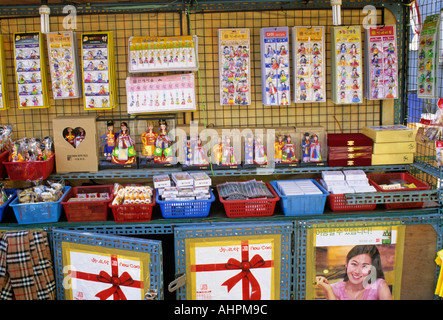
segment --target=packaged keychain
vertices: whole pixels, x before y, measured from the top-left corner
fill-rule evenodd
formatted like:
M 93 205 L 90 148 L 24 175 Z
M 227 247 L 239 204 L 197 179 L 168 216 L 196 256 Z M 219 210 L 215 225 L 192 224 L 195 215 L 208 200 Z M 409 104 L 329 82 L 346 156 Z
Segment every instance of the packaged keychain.
M 292 31 L 293 41 L 293 45 L 294 77 L 295 81 L 294 90 L 294 100 L 298 103 L 326 102 L 325 59 L 325 43 L 324 39 L 325 35 L 324 27 L 320 26 L 312 26 L 310 27 L 293 27 Z
M 82 75 L 83 89 L 84 107 L 86 110 L 95 109 L 113 109 L 117 104 L 116 71 L 116 65 L 114 57 L 114 41 L 112 32 L 98 32 L 96 33 L 83 33 L 81 37 L 82 41 L 81 55 L 82 59 Z
M 274 105 L 290 105 L 290 91 L 289 54 L 289 31 L 288 27 L 277 27 L 275 28 L 262 28 L 260 31 L 261 56 L 262 100 L 263 104 L 267 106 Z
M 53 32 L 47 33 L 47 41 L 50 71 L 52 83 L 53 98 L 56 99 L 80 98 L 80 76 L 77 58 L 76 33 L 71 31 L 67 31 L 65 32 Z
M 365 54 L 366 58 L 365 71 L 365 98 L 371 100 L 375 100 L 398 99 L 398 62 L 397 49 L 396 26 L 384 26 L 382 27 L 369 28 L 366 34 L 366 41 Z
M 19 108 L 23 109 L 36 108 L 45 108 L 49 107 L 49 100 L 47 87 L 45 50 L 43 50 L 43 40 L 41 32 L 32 32 L 28 33 L 14 33 L 14 48 L 15 76 L 17 89 Z
M 251 96 L 250 87 L 251 83 L 250 76 L 250 46 L 249 29 L 218 29 L 219 50 L 220 90 L 220 105 L 251 105 Z

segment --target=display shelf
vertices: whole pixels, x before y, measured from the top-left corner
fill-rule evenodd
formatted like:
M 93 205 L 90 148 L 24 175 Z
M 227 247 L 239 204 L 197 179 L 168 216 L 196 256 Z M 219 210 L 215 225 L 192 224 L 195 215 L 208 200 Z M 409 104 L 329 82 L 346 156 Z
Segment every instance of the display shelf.
M 209 175 L 214 177 L 229 176 L 285 175 L 296 174 L 311 174 L 320 173 L 323 171 L 334 171 L 354 169 L 360 169 L 366 172 L 397 171 L 408 171 L 412 167 L 409 165 L 383 165 L 378 166 L 346 167 L 329 167 L 317 166 L 295 167 L 244 168 L 220 170 L 203 170 Z M 151 178 L 155 175 L 160 174 L 170 174 L 174 172 L 182 172 L 181 168 L 178 167 L 174 168 L 163 168 L 141 169 L 106 170 L 96 172 L 74 173 L 54 173 L 50 175 L 49 179 L 53 179 L 58 180 L 62 179 L 67 180 L 74 180 L 89 179 L 93 180 L 100 179 L 146 179 Z

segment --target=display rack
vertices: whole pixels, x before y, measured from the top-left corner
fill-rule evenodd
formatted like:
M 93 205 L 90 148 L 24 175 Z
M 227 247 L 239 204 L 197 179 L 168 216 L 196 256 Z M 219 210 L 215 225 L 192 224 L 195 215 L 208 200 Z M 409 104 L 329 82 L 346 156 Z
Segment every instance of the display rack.
M 199 39 L 199 69 L 196 76 L 199 85 L 197 89 L 198 109 L 194 112 L 165 115 L 185 125 L 195 120 L 206 126 L 227 127 L 270 127 L 323 125 L 327 132 L 357 132 L 364 126 L 386 124 L 401 124 L 407 122 L 412 126 L 418 121 L 419 109 L 423 107 L 422 101 L 414 97 L 413 86 L 410 80 L 413 75 L 413 54 L 407 49 L 410 40 L 409 21 L 410 6 L 402 1 L 342 1 L 343 25 L 361 24 L 366 15 L 362 10 L 365 5 L 373 5 L 376 9 L 377 24 L 396 23 L 400 65 L 408 66 L 400 69 L 399 78 L 400 98 L 394 102 L 372 101 L 366 100 L 359 106 L 334 105 L 330 100 L 330 89 L 327 104 L 292 104 L 287 107 L 264 107 L 261 103 L 258 46 L 251 61 L 256 64 L 253 73 L 253 94 L 251 107 L 220 107 L 218 96 L 218 57 L 216 35 L 217 29 L 247 27 L 252 30 L 252 42 L 258 45 L 259 29 L 279 25 L 325 25 L 329 30 L 332 25 L 332 16 L 329 0 L 281 2 L 277 1 L 255 1 L 140 2 L 129 5 L 101 4 L 75 5 L 79 17 L 77 33 L 99 31 L 115 31 L 117 78 L 117 83 L 120 105 L 112 110 L 85 112 L 80 100 L 60 101 L 51 100 L 51 107 L 44 110 L 25 110 L 19 111 L 15 108 L 16 100 L 11 99 L 11 110 L 0 112 L 0 122 L 15 124 L 14 138 L 52 135 L 52 119 L 59 116 L 87 114 L 95 114 L 101 119 L 136 120 L 126 113 L 124 81 L 127 75 L 127 41 L 130 36 L 158 36 L 197 35 Z M 55 224 L 38 224 L 19 227 L 13 223 L 4 224 L 3 229 L 32 228 L 41 228 L 50 232 L 55 228 L 101 234 L 132 236 L 176 235 L 179 227 L 184 230 L 191 225 L 210 225 L 228 227 L 239 221 L 265 224 L 270 222 L 283 221 L 290 224 L 290 256 L 292 268 L 289 281 L 290 291 L 284 294 L 285 299 L 304 299 L 306 287 L 306 267 L 307 229 L 326 223 L 332 226 L 363 225 L 371 223 L 413 225 L 430 225 L 436 232 L 436 246 L 440 249 L 443 245 L 442 211 L 440 205 L 428 208 L 393 211 L 383 210 L 372 212 L 335 213 L 312 216 L 285 216 L 280 213 L 268 218 L 242 218 L 237 220 L 229 219 L 217 210 L 207 218 L 167 220 L 155 218 L 148 223 L 117 223 L 110 221 L 83 223 L 59 222 Z M 443 176 L 442 169 L 435 164 L 435 151 L 427 145 L 419 145 L 414 164 L 400 165 L 353 167 L 368 172 L 389 172 L 408 171 L 430 184 L 432 189 L 418 192 L 392 193 L 383 196 L 360 194 L 348 195 L 346 199 L 348 204 L 409 202 L 428 201 L 442 203 L 442 198 L 440 181 Z M 75 183 L 85 180 L 97 183 L 106 180 L 150 180 L 154 174 L 180 172 L 180 168 L 157 168 L 153 170 L 138 169 L 116 170 L 104 170 L 96 172 L 52 174 L 49 179 L 62 179 Z M 209 170 L 205 171 L 214 178 L 233 180 L 243 177 L 260 176 L 266 179 L 282 175 L 317 175 L 326 170 L 343 170 L 347 167 L 277 167 L 256 169 Z M 0 25 L 3 35 L 39 29 L 39 6 L 0 6 Z M 62 5 L 51 5 L 50 25 L 53 32 L 61 28 L 64 15 Z M 12 78 L 12 59 L 7 59 L 8 76 Z M 428 13 L 437 10 L 425 1 Z M 326 47 L 330 48 L 330 31 L 326 36 Z M 326 62 L 328 72 L 332 66 L 329 56 Z M 15 94 L 15 88 L 10 84 L 10 92 Z M 11 52 L 6 50 L 6 56 L 11 57 Z M 430 106 L 436 101 L 425 101 Z M 32 123 L 27 122 L 30 116 L 34 119 Z M 244 117 L 246 109 L 251 116 Z M 331 81 L 328 73 L 328 87 Z

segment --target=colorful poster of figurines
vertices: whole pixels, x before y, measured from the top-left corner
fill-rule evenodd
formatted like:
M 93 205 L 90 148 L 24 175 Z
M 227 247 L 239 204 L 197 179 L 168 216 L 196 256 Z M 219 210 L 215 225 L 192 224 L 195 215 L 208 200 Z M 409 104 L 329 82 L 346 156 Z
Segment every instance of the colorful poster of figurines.
M 331 46 L 334 50 L 332 56 L 332 99 L 335 104 L 351 104 L 362 103 L 363 95 L 362 61 L 361 30 L 360 26 L 348 26 L 344 27 L 332 27 L 332 41 Z
M 34 32 L 30 33 L 14 33 L 14 48 L 16 79 L 19 108 L 44 108 L 49 107 L 48 94 L 46 84 L 46 62 L 42 42 L 43 44 L 42 34 L 39 32 Z
M 395 26 L 384 26 L 380 27 L 370 28 L 366 34 L 366 43 L 365 86 L 366 86 L 365 95 L 366 99 L 373 100 L 394 99 L 398 99 L 398 66 L 397 49 L 396 30 Z
M 262 78 L 262 103 L 267 106 L 282 105 L 282 106 L 290 104 L 290 86 L 289 63 L 290 56 L 289 49 L 289 31 L 288 27 L 278 27 L 274 28 L 262 28 L 260 31 Z
M 113 83 L 115 78 L 115 65 L 113 55 L 113 40 L 111 31 L 102 33 L 90 34 L 82 34 L 82 70 L 83 80 L 85 109 L 112 109 L 115 105 L 115 100 L 116 91 Z
M 418 52 L 418 62 L 417 81 L 418 85 L 417 96 L 420 98 L 439 98 L 438 90 L 439 86 L 438 85 L 439 78 L 437 75 L 439 63 L 438 53 L 440 49 L 439 43 L 440 17 L 440 13 L 427 16 L 425 20 L 421 31 Z
M 52 83 L 53 98 L 57 99 L 80 98 L 80 78 L 77 59 L 76 37 L 74 32 L 69 31 L 67 32 L 55 32 L 47 33 L 47 42 L 49 54 L 49 64 Z
M 195 80 L 193 72 L 188 74 L 182 74 L 154 77 L 130 77 L 126 79 L 127 105 L 127 110 L 129 114 L 160 112 L 168 112 L 191 111 L 196 109 Z
M 229 105 L 251 105 L 250 78 L 250 46 L 249 29 L 218 29 L 219 50 L 220 90 L 220 104 L 224 106 Z
M 179 36 L 175 37 L 131 37 L 129 40 L 129 73 L 165 71 L 194 71 L 198 69 L 198 40 L 197 36 Z
M 298 103 L 326 102 L 325 61 L 324 41 L 325 33 L 324 27 L 320 26 L 312 26 L 310 27 L 292 27 L 293 45 L 294 77 L 295 81 L 294 90 L 294 100 Z

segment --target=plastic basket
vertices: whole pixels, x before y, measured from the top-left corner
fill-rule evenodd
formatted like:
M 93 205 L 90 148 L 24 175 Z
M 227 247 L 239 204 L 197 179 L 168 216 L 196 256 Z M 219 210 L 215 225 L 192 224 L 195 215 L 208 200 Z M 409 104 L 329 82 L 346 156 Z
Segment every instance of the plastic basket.
M 70 190 L 62 204 L 68 221 L 73 222 L 100 221 L 106 221 L 110 210 L 109 205 L 112 201 L 113 197 L 113 185 L 98 185 L 96 186 L 88 186 L 74 187 Z M 109 193 L 109 199 L 104 199 L 77 201 L 68 202 L 69 199 L 77 196 L 77 195 L 84 193 Z
M 116 222 L 128 222 L 147 221 L 151 220 L 152 211 L 155 204 L 155 191 L 154 191 L 152 203 L 146 204 L 138 204 L 116 205 L 109 205 L 112 210 L 113 215 Z
M 19 203 L 18 197 L 15 197 L 9 205 L 12 207 L 18 223 L 19 224 L 49 223 L 58 221 L 62 213 L 62 207 L 61 202 L 64 200 L 72 188 L 68 186 L 65 186 L 65 191 L 61 198 L 57 201 L 53 202 L 27 203 Z
M 280 198 L 269 183 L 265 183 L 274 196 L 274 198 L 264 199 L 258 199 L 236 200 L 225 200 L 219 196 L 220 201 L 223 205 L 227 216 L 231 218 L 242 217 L 251 217 L 270 216 L 274 214 L 275 207 Z M 217 188 L 218 191 L 218 185 Z
M 429 190 L 430 186 L 406 172 L 400 173 L 394 173 L 372 174 L 367 175 L 369 179 L 377 190 L 379 192 L 389 192 L 408 191 Z M 404 181 L 408 184 L 414 183 L 417 188 L 405 188 L 401 189 L 385 190 L 379 186 L 383 184 L 387 184 L 395 180 L 400 180 Z M 408 203 L 385 203 L 385 209 L 399 209 L 414 208 L 418 208 L 423 206 L 424 202 L 412 202 Z
M 9 155 L 9 151 L 4 151 L 4 152 L 0 154 L 0 178 L 2 178 L 6 177 L 7 173 L 5 166 L 3 163 L 4 162 L 8 160 Z
M 156 194 L 156 201 L 159 205 L 161 210 L 162 216 L 165 218 L 185 218 L 208 217 L 210 209 L 212 203 L 215 199 L 213 192 L 209 190 L 211 196 L 210 199 L 194 200 L 172 201 L 164 201 L 160 200 L 158 192 Z
M 17 189 L 6 189 L 4 190 L 8 198 L 8 199 L 4 204 L 0 206 L 0 222 L 2 221 L 3 217 L 6 213 L 10 203 L 12 202 L 17 195 L 17 193 L 16 195 Z
M 54 168 L 54 161 L 55 155 L 51 155 L 48 160 L 42 161 L 30 161 L 14 162 L 10 162 L 6 161 L 2 162 L 6 169 L 8 175 L 11 180 L 43 180 L 47 178 L 52 172 Z
M 280 198 L 280 205 L 285 215 L 310 215 L 323 214 L 326 201 L 327 197 L 329 194 L 318 182 L 312 179 L 306 179 L 311 181 L 321 190 L 322 194 L 316 195 L 298 195 L 290 196 L 282 195 L 277 186 L 277 181 L 272 181 L 270 182 L 273 187 Z

